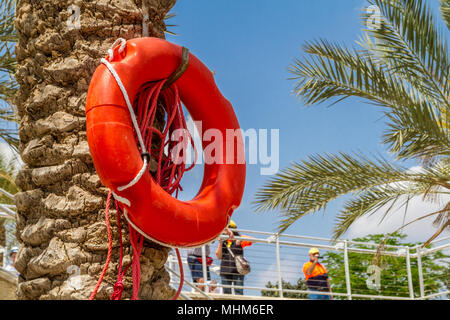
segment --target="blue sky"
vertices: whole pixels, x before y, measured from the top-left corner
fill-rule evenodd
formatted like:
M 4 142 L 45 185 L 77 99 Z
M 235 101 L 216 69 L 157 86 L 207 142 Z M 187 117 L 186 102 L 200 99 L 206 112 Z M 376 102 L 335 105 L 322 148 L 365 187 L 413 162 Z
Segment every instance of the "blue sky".
M 361 0 L 334 1 L 330 0 L 285 0 L 281 1 L 259 0 L 234 1 L 198 0 L 193 1 L 179 1 L 172 10 L 177 16 L 167 22 L 178 26 L 170 28 L 177 36 L 167 35 L 168 40 L 187 47 L 215 73 L 215 79 L 224 96 L 231 101 L 243 129 L 255 128 L 280 129 L 280 168 L 284 168 L 292 162 L 304 159 L 310 154 L 341 151 L 350 152 L 359 150 L 368 153 L 380 153 L 389 158 L 385 148 L 381 143 L 381 134 L 385 126 L 380 109 L 365 103 L 360 99 L 349 99 L 330 108 L 327 103 L 307 108 L 292 95 L 295 82 L 287 79 L 291 76 L 287 70 L 293 59 L 302 56 L 301 45 L 306 41 L 323 38 L 353 46 L 361 33 L 360 12 L 368 4 Z M 260 175 L 260 166 L 248 164 L 246 188 L 242 204 L 233 216 L 240 228 L 273 231 L 279 219 L 275 213 L 256 214 L 251 206 L 256 191 L 269 177 Z M 321 213 L 304 217 L 292 226 L 287 233 L 330 237 L 336 215 L 344 199 L 332 202 L 325 215 Z M 180 198 L 187 199 L 195 195 L 201 182 L 203 168 L 199 167 L 184 177 L 183 185 L 186 190 Z M 437 1 L 431 1 L 434 7 Z
M 177 36 L 167 35 L 168 40 L 187 47 L 215 73 L 215 79 L 224 96 L 231 101 L 243 129 L 280 129 L 280 169 L 311 154 L 342 151 L 349 152 L 361 150 L 366 153 L 380 153 L 389 158 L 385 148 L 381 143 L 381 134 L 385 126 L 380 109 L 365 103 L 359 99 L 349 99 L 330 108 L 325 104 L 306 108 L 292 93 L 295 82 L 287 79 L 291 76 L 287 70 L 295 58 L 302 56 L 301 45 L 307 41 L 320 38 L 328 39 L 351 46 L 356 46 L 355 41 L 361 33 L 360 12 L 368 4 L 363 0 L 334 1 L 330 0 L 285 0 L 281 1 L 261 0 L 232 1 L 204 0 L 187 1 L 179 0 L 172 11 L 177 16 L 168 22 L 178 26 L 170 28 Z M 275 213 L 256 214 L 251 204 L 255 193 L 270 177 L 260 175 L 260 165 L 248 165 L 245 194 L 240 207 L 232 216 L 240 228 L 268 231 L 274 231 L 279 218 Z M 326 214 L 317 214 L 304 217 L 288 229 L 287 233 L 330 237 L 334 219 L 345 199 L 339 199 L 328 206 Z M 182 184 L 185 190 L 181 195 L 181 199 L 189 199 L 195 196 L 201 183 L 203 166 L 199 166 L 184 177 Z M 437 14 L 437 1 L 429 0 Z M 0 145 L 1 153 L 8 153 L 4 145 Z M 363 222 L 358 227 L 364 229 Z M 408 163 L 410 167 L 416 164 Z

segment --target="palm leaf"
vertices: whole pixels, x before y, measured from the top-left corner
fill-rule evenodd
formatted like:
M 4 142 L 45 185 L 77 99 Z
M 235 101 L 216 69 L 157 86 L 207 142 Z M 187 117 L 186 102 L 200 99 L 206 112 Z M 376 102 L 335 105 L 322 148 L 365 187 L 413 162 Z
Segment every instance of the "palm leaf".
M 429 194 L 441 194 L 440 188 L 433 184 L 433 180 L 428 183 L 416 183 L 412 182 L 404 183 L 395 183 L 369 188 L 358 194 L 346 202 L 336 219 L 337 221 L 334 231 L 334 238 L 341 237 L 350 227 L 356 220 L 363 216 L 372 214 L 376 212 L 383 212 L 379 222 L 383 222 L 386 217 L 395 209 L 400 209 L 405 206 L 405 214 L 406 208 L 410 202 L 414 197 L 421 197 L 426 191 Z M 397 206 L 395 206 L 401 198 L 407 198 Z M 432 190 L 429 189 L 431 185 Z
M 450 29 L 450 0 L 441 0 L 441 6 L 440 8 L 441 14 L 448 28 Z
M 339 102 L 349 97 L 361 97 L 376 105 L 385 107 L 384 113 L 389 121 L 384 142 L 391 146 L 391 151 L 397 154 L 398 158 L 415 157 L 422 157 L 433 158 L 439 155 L 448 155 L 448 147 L 450 143 L 448 131 L 449 120 L 446 113 L 442 113 L 439 101 L 429 96 L 425 97 L 423 93 L 405 80 L 401 75 L 393 74 L 388 66 L 384 64 L 368 50 L 352 50 L 325 40 L 319 40 L 303 46 L 307 57 L 302 61 L 297 59 L 290 70 L 294 77 L 290 79 L 298 80 L 295 91 L 298 97 L 308 105 L 335 99 Z
M 0 0 L 0 74 L 0 100 L 5 101 L 0 108 L 0 138 L 16 150 L 18 146 L 17 126 L 16 124 L 17 118 L 14 111 L 13 104 L 13 99 L 18 88 L 18 85 L 13 76 L 16 70 L 17 65 L 14 53 L 14 47 L 18 37 L 17 32 L 14 27 L 15 11 L 15 0 Z
M 439 30 L 430 9 L 423 0 L 392 0 L 388 1 L 380 0 L 368 0 L 373 5 L 379 7 L 381 14 L 381 27 L 365 30 L 373 41 L 366 46 L 385 64 L 390 68 L 391 72 L 400 75 L 427 96 L 432 96 L 442 103 L 450 107 L 448 99 L 449 91 L 448 75 L 450 67 L 448 47 L 443 31 Z M 369 13 L 362 13 L 363 22 L 370 18 Z
M 423 172 L 408 172 L 405 168 L 393 164 L 378 155 L 375 161 L 362 154 L 351 155 L 344 153 L 324 156 L 320 155 L 312 156 L 283 170 L 273 178 L 257 192 L 254 204 L 258 211 L 279 210 L 283 217 L 278 227 L 279 232 L 283 232 L 294 222 L 306 214 L 324 210 L 331 201 L 350 193 L 355 194 L 357 200 L 348 204 L 342 216 L 351 214 L 355 219 L 346 218 L 346 221 L 354 221 L 357 217 L 382 207 L 390 201 L 410 192 L 412 187 L 404 188 L 403 184 L 412 184 L 422 192 L 428 188 L 430 193 L 440 192 L 433 189 L 444 186 L 448 186 L 446 180 L 449 177 L 439 170 L 430 169 Z
M 330 101 L 334 104 L 350 97 L 360 97 L 372 104 L 383 107 L 387 128 L 383 134 L 383 141 L 397 158 L 402 160 L 417 159 L 423 163 L 421 172 L 412 172 L 396 163 L 388 161 L 379 156 L 371 158 L 362 154 L 316 155 L 288 167 L 271 179 L 257 192 L 254 204 L 258 211 L 278 210 L 283 215 L 277 229 L 282 232 L 304 215 L 324 210 L 331 201 L 346 195 L 350 195 L 338 216 L 334 236 L 340 236 L 361 216 L 383 211 L 380 222 L 392 213 L 393 209 L 399 207 L 405 209 L 405 220 L 410 199 L 420 196 L 425 200 L 435 201 L 450 192 L 450 155 L 449 82 L 450 60 L 446 37 L 423 0 L 368 0 L 369 4 L 378 7 L 381 15 L 378 27 L 365 30 L 365 35 L 358 41 L 359 48 L 350 48 L 324 40 L 317 40 L 304 45 L 304 58 L 295 60 L 289 71 L 297 82 L 294 93 L 308 105 Z M 443 210 L 435 220 L 440 227 L 438 233 L 447 227 L 448 219 L 447 211 Z M 448 15 L 449 1 L 442 1 L 441 10 L 445 20 Z M 371 16 L 367 12 L 362 14 L 362 21 L 366 25 Z
M 165 27 L 166 27 L 165 33 L 173 35 L 177 35 L 176 33 L 167 29 L 170 28 L 176 27 L 179 25 L 173 24 L 168 24 L 167 21 L 176 17 L 176 14 L 174 13 L 167 13 L 164 18 Z

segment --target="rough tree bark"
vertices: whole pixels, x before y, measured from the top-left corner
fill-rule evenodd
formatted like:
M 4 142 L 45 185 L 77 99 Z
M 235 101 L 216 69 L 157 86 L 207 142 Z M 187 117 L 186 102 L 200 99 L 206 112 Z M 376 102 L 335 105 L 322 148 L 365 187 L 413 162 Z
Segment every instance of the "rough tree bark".
M 127 39 L 142 36 L 143 6 L 148 10 L 150 36 L 164 37 L 164 17 L 177 0 L 150 0 L 144 5 L 141 0 L 91 0 L 77 1 L 55 0 L 18 0 L 16 12 L 16 26 L 20 36 L 16 51 L 19 66 L 16 75 L 20 88 L 15 100 L 20 115 L 20 153 L 25 164 L 15 181 L 23 191 L 16 195 L 17 214 L 17 236 L 22 245 L 17 257 L 16 268 L 21 273 L 17 294 L 19 299 L 88 299 L 101 272 L 107 254 L 107 234 L 104 219 L 104 212 L 107 190 L 101 183 L 92 164 L 86 139 L 84 110 L 86 94 L 91 76 L 113 41 L 120 37 Z M 169 250 L 152 243 L 145 243 L 141 263 L 141 299 L 169 299 L 175 291 L 168 286 L 169 276 L 164 266 Z M 111 295 L 118 268 L 118 241 L 115 211 L 111 210 L 111 216 L 114 238 L 114 251 L 109 269 L 97 295 L 98 299 L 107 299 Z M 71 4 L 80 7 L 80 29 L 69 29 L 67 23 L 71 15 L 67 10 Z M 125 287 L 123 298 L 131 297 L 131 271 L 124 280 Z M 132 259 L 127 245 L 125 263 Z

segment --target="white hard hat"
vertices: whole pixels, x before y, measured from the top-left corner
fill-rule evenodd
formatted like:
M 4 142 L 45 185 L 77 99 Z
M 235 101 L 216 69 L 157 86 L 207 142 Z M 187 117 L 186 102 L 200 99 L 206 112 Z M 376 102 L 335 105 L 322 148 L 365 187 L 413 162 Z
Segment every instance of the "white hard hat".
M 10 257 L 13 253 L 17 253 L 19 249 L 18 247 L 14 247 L 12 248 L 11 248 L 9 256 L 10 254 Z

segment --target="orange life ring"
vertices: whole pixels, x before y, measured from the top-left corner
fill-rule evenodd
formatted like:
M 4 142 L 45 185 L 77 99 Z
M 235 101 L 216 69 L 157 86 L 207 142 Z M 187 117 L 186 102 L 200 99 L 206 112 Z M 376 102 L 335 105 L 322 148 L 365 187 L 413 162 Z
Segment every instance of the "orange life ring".
M 88 142 L 94 165 L 102 183 L 112 190 L 118 199 L 128 221 L 144 236 L 161 244 L 176 247 L 194 247 L 207 243 L 218 237 L 227 225 L 232 213 L 240 205 L 245 185 L 245 163 L 238 163 L 237 156 L 240 152 L 234 152 L 234 163 L 228 164 L 223 152 L 223 163 L 205 164 L 203 181 L 198 193 L 192 200 L 184 202 L 172 197 L 157 184 L 147 170 L 142 177 L 134 186 L 119 192 L 118 187 L 125 185 L 135 178 L 143 164 L 134 136 L 132 123 L 125 99 L 116 81 L 106 66 L 101 64 L 93 75 L 88 92 L 86 108 Z M 177 68 L 181 62 L 182 47 L 158 38 L 139 38 L 127 41 L 122 53 L 115 51 L 111 64 L 121 79 L 132 103 L 139 88 L 146 83 L 168 78 Z M 218 129 L 222 134 L 225 147 L 226 129 L 240 130 L 239 124 L 231 105 L 222 95 L 216 85 L 212 74 L 204 64 L 190 53 L 188 69 L 176 82 L 183 103 L 195 121 L 202 121 L 203 130 Z M 236 148 L 243 154 L 243 141 L 239 131 Z M 202 141 L 203 149 L 211 142 Z

